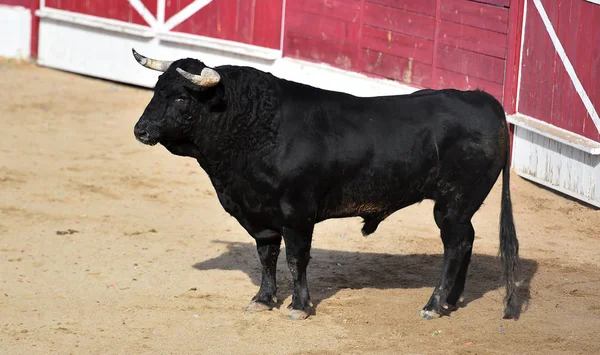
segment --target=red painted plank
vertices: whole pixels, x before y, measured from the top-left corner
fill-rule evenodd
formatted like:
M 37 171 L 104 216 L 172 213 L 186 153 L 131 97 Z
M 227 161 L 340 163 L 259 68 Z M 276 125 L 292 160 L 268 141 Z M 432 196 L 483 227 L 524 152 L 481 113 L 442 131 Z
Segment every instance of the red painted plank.
M 433 78 L 439 77 L 438 68 L 438 63 L 439 57 L 438 53 L 439 47 L 439 30 L 441 19 L 441 5 L 443 0 L 436 0 L 435 9 L 434 35 L 433 41 L 434 47 L 433 52 L 432 77 Z M 432 89 L 439 89 L 439 85 L 438 80 L 432 80 Z
M 36 1 L 39 2 L 39 0 L 0 0 L 0 5 L 15 6 L 20 6 L 28 8 L 30 8 L 35 5 Z
M 442 0 L 441 15 L 441 19 L 462 24 L 503 33 L 507 33 L 508 27 L 508 9 L 501 7 L 470 1 L 461 0 Z
M 580 20 L 577 29 L 577 53 L 576 60 L 572 62 L 577 72 L 579 78 L 588 95 L 593 103 L 593 93 L 591 90 L 593 83 L 599 79 L 591 77 L 592 68 L 591 66 L 593 58 L 591 47 L 593 46 L 595 29 L 594 22 L 594 13 L 591 7 L 596 5 L 589 3 L 583 2 L 580 11 Z M 583 119 L 579 126 L 584 135 L 586 134 L 586 126 L 589 126 L 589 123 L 593 123 L 587 113 L 587 108 L 583 114 Z M 574 100 L 582 101 L 576 93 Z M 597 108 L 600 101 L 596 101 Z
M 193 34 L 223 39 L 229 39 L 233 40 L 235 38 L 228 38 L 223 36 L 220 24 L 219 11 L 219 6 L 218 1 L 213 1 L 207 5 L 198 12 L 191 16 L 185 21 L 173 28 L 173 31 Z
M 157 10 L 157 1 L 155 0 L 141 0 L 141 1 L 144 5 L 155 18 L 156 18 Z M 133 9 L 133 12 L 138 12 Z M 169 1 L 171 0 L 167 0 L 167 2 Z
M 237 17 L 236 11 L 237 5 L 237 0 L 218 0 L 213 2 L 217 3 L 216 4 L 218 22 L 217 20 L 217 27 L 212 29 L 211 37 L 218 38 L 233 40 L 239 39 L 235 30 Z
M 506 64 L 503 101 L 504 108 L 507 113 L 512 114 L 516 112 L 516 101 L 518 86 L 518 76 L 521 69 L 521 53 L 522 33 L 524 6 L 524 0 L 512 0 L 509 12 L 509 28 L 507 41 L 508 51 Z
M 424 64 L 416 61 L 401 57 L 394 56 L 375 51 L 364 49 L 362 55 L 362 71 L 368 73 L 391 79 L 415 86 L 420 87 L 431 87 L 431 75 L 432 69 L 430 65 Z
M 583 10 L 584 14 L 589 13 L 593 26 L 590 26 L 592 32 L 590 36 L 581 38 L 584 42 L 583 51 L 590 51 L 590 64 L 589 62 L 590 71 L 588 76 L 590 84 L 584 86 L 589 97 L 595 107 L 596 111 L 600 113 L 600 42 L 600 34 L 597 27 L 600 22 L 600 6 L 593 3 L 583 2 Z M 584 125 L 583 130 L 585 136 L 600 142 L 600 133 L 589 115 L 587 115 Z
M 107 0 L 103 2 L 97 1 L 60 0 L 46 0 L 46 7 L 53 8 L 95 16 L 144 25 L 148 25 L 129 4 L 127 0 Z
M 336 67 L 348 70 L 357 70 L 356 49 L 356 44 L 342 44 L 313 38 L 309 38 L 290 32 L 286 32 L 283 53 L 285 56 L 317 62 L 327 63 Z
M 349 42 L 358 43 L 359 24 L 326 17 L 314 14 L 297 11 L 293 15 L 286 18 L 286 30 L 303 35 L 308 37 L 339 42 Z
M 435 16 L 435 8 L 436 0 L 421 0 L 417 1 L 413 0 L 367 0 L 368 3 L 378 4 L 406 11 L 429 15 L 430 16 Z
M 252 44 L 265 47 L 279 49 L 280 45 L 282 9 L 282 0 L 256 0 L 241 2 L 245 0 L 214 0 L 173 29 L 175 31 Z M 173 2 L 168 8 L 171 15 L 178 12 L 178 8 L 184 7 L 189 4 L 183 1 L 178 3 Z
M 253 39 L 254 37 L 253 44 L 260 46 L 277 49 L 280 49 L 281 41 L 283 5 L 283 0 L 255 0 L 256 4 L 255 21 Z
M 522 71 L 520 99 L 519 107 L 518 111 L 525 114 L 550 123 L 551 111 L 551 106 L 554 60 L 555 50 L 549 36 L 537 10 L 533 6 L 529 6 L 527 13 Z M 546 10 L 552 22 L 556 22 L 556 12 L 553 7 L 546 7 Z
M 175 31 L 206 36 L 219 39 L 233 40 L 237 40 L 235 29 L 236 23 L 236 12 L 237 4 L 236 0 L 218 0 L 210 3 L 191 16 L 185 21 L 173 29 Z
M 438 60 L 438 66 L 440 68 L 466 75 L 468 79 L 474 77 L 497 83 L 502 85 L 504 78 L 504 67 L 505 61 L 501 59 L 461 49 L 451 47 L 447 45 L 440 44 L 437 52 L 439 57 Z
M 506 7 L 510 7 L 511 5 L 511 0 L 469 0 L 472 1 L 488 4 L 498 6 Z
M 236 28 L 237 36 L 239 41 L 245 43 L 252 43 L 253 41 L 254 29 L 255 21 L 255 8 L 256 6 L 255 1 L 237 0 L 237 4 L 236 15 L 237 18 L 236 23 Z
M 286 2 L 286 16 L 294 16 L 295 12 L 299 11 L 312 13 L 331 18 L 340 19 L 345 21 L 358 23 L 359 21 L 361 9 L 361 0 L 294 0 Z
M 555 72 L 554 91 L 553 93 L 551 119 L 560 127 L 576 133 L 582 134 L 583 122 L 585 118 L 586 111 L 582 101 L 576 93 L 574 85 L 567 72 L 563 63 L 559 58 Z M 577 37 L 578 23 L 580 19 L 581 0 L 556 0 L 558 5 L 558 20 L 554 25 L 555 30 L 568 58 L 574 65 L 577 60 Z M 575 68 L 576 73 L 580 75 L 578 68 Z
M 545 89 L 549 91 L 548 95 L 545 100 L 542 100 L 541 107 L 544 113 L 541 113 L 539 118 L 556 126 L 561 127 L 561 123 L 552 116 L 553 104 L 555 96 L 554 95 L 557 90 L 557 72 L 563 69 L 563 65 L 557 53 L 553 43 L 552 44 L 551 40 L 546 42 L 547 47 L 544 53 L 539 53 L 544 56 L 553 57 L 549 67 L 543 68 L 549 72 L 546 76 L 549 80 Z M 559 3 L 557 1 L 553 1 L 549 4 L 544 6 L 545 9 L 554 27 L 558 24 L 558 7 Z M 543 24 L 541 30 L 544 37 L 549 38 L 548 31 Z M 534 10 L 538 16 L 537 10 Z M 544 75 L 539 73 L 536 75 Z M 541 105 L 538 102 L 538 107 Z
M 433 43 L 432 41 L 409 36 L 364 25 L 362 33 L 362 47 L 372 50 L 401 57 L 410 58 L 423 63 L 431 65 L 433 61 Z
M 428 39 L 433 39 L 434 29 L 434 18 L 424 15 L 391 8 L 375 4 L 365 3 L 364 24 L 393 31 L 416 37 Z
M 194 2 L 194 0 L 166 0 L 165 5 L 165 19 L 167 20 L 184 8 L 190 4 Z M 155 2 L 157 1 L 151 0 Z
M 440 21 L 439 34 L 440 43 L 446 44 L 450 46 L 488 55 L 500 58 L 506 58 L 507 52 L 507 35 L 497 32 L 474 27 L 461 25 L 456 23 L 445 21 Z
M 462 74 L 442 69 L 438 69 L 438 75 L 432 79 L 437 81 L 440 88 L 454 88 L 464 90 L 470 90 L 481 89 L 491 94 L 501 102 L 503 97 L 503 88 L 501 84 L 496 83 Z

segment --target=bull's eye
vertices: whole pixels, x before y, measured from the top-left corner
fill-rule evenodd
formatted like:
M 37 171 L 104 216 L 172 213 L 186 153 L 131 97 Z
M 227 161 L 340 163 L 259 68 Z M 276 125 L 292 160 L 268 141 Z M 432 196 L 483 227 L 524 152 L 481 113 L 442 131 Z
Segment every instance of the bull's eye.
M 179 97 L 181 98 L 176 98 L 174 101 L 178 103 L 181 103 L 185 101 L 187 99 L 183 98 Z

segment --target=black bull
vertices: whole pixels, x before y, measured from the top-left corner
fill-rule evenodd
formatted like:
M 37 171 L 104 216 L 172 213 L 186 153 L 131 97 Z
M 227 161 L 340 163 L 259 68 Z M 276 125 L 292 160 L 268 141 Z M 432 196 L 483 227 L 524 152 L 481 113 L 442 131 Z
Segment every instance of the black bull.
M 134 129 L 136 139 L 150 145 L 160 143 L 173 154 L 195 158 L 208 175 L 225 210 L 236 219 L 255 240 L 262 267 L 262 279 L 259 291 L 252 300 L 248 310 L 270 309 L 276 305 L 276 264 L 283 236 L 288 266 L 295 282 L 289 316 L 295 319 L 307 318 L 312 309 L 306 276 L 314 224 L 327 219 L 359 216 L 364 219 L 363 235 L 373 233 L 384 219 L 396 211 L 426 199 L 435 200 L 434 215 L 444 247 L 442 276 L 420 315 L 427 319 L 455 311 L 464 288 L 474 240 L 474 231 L 471 219 L 482 204 L 502 171 L 502 194 L 500 218 L 500 250 L 506 287 L 504 318 L 517 318 L 520 311 L 515 280 L 518 266 L 518 243 L 514 226 L 509 187 L 509 136 L 504 110 L 496 99 L 483 91 L 423 90 L 407 95 L 362 98 L 343 93 L 329 91 L 281 79 L 254 68 L 235 66 L 206 67 L 202 62 L 190 58 L 169 62 L 152 60 L 134 52 L 135 59 L 142 65 L 162 72 L 154 89 L 154 95 Z

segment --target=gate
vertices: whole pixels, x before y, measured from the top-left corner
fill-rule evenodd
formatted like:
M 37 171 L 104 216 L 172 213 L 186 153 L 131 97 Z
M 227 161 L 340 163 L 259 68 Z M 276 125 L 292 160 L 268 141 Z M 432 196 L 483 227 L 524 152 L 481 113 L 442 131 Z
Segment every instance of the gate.
M 38 62 L 43 65 L 98 77 L 152 87 L 158 74 L 139 67 L 131 57 L 131 48 L 170 60 L 188 56 L 198 57 L 209 65 L 247 63 L 247 58 L 264 61 L 271 61 L 281 57 L 281 37 L 284 0 L 112 0 L 108 1 L 92 0 L 40 0 L 40 9 L 36 13 L 40 18 L 40 32 Z M 223 52 L 234 57 L 223 62 Z
M 597 28 L 600 21 L 600 1 L 580 0 L 526 0 L 523 39 L 521 76 L 517 99 L 517 114 L 510 118 L 515 125 L 513 165 L 519 175 L 600 207 L 600 120 L 597 109 L 600 105 L 600 33 Z

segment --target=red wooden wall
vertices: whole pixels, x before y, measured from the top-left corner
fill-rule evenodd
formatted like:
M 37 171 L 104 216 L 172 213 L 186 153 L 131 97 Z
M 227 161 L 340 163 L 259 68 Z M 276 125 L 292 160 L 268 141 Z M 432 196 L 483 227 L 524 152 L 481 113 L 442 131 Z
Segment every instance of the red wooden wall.
M 256 45 L 279 50 L 281 42 L 281 31 L 283 7 L 283 0 L 214 0 L 175 28 L 174 31 L 188 33 Z M 167 19 L 188 5 L 194 2 L 194 0 L 166 0 L 165 18 Z
M 505 80 L 505 69 L 508 55 L 510 5 L 518 0 L 419 0 L 294 0 L 287 2 L 285 22 L 284 55 L 312 61 L 323 62 L 342 68 L 400 81 L 419 87 L 439 88 L 452 87 L 463 89 L 483 88 L 502 100 Z
M 127 0 L 92 1 L 72 0 L 46 0 L 45 5 L 50 8 L 71 11 L 89 15 L 113 19 L 136 24 L 147 25 L 144 19 L 129 4 Z M 142 0 L 147 9 L 156 17 L 157 0 Z
M 531 116 L 589 138 L 600 142 L 600 135 L 582 102 L 562 62 L 557 53 L 537 10 L 530 4 L 527 13 L 520 94 L 519 112 Z M 584 88 L 596 109 L 600 110 L 600 5 L 581 0 L 542 0 L 543 5 L 559 39 Z

